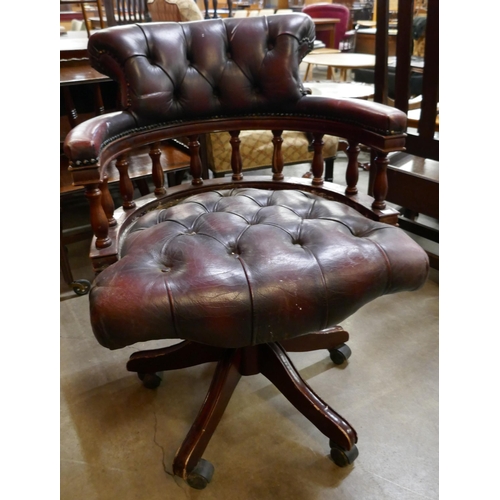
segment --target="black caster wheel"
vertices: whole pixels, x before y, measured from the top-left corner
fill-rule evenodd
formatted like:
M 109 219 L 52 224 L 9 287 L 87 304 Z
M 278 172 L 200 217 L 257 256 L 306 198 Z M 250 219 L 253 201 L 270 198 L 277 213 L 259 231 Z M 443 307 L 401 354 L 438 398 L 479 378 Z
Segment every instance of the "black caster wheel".
M 343 364 L 347 359 L 351 356 L 352 352 L 348 345 L 343 344 L 333 349 L 329 349 L 330 357 L 334 364 L 339 365 Z
M 205 488 L 210 482 L 213 476 L 214 472 L 214 467 L 211 463 L 204 459 L 200 459 L 198 463 L 194 469 L 188 474 L 187 478 L 187 482 L 190 487 L 200 490 Z
M 149 389 L 155 389 L 161 384 L 163 376 L 163 372 L 159 372 L 155 373 L 138 373 L 138 377 L 142 382 L 144 386 Z
M 345 467 L 352 464 L 359 455 L 359 451 L 355 445 L 350 450 L 346 450 L 334 443 L 330 439 L 330 446 L 331 450 L 330 455 L 333 461 L 337 466 L 341 467 Z
M 75 280 L 71 282 L 71 286 L 76 295 L 82 296 L 88 294 L 90 289 L 91 285 L 90 281 L 83 279 L 79 279 L 81 280 Z

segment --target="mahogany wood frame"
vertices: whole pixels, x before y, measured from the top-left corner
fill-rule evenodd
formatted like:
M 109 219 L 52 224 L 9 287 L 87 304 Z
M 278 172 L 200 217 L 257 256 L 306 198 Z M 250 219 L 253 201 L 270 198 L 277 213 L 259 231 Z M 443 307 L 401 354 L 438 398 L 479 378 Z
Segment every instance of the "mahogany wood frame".
M 348 333 L 340 327 L 335 327 L 328 330 L 307 335 L 279 343 L 274 343 L 236 349 L 227 349 L 186 341 L 167 348 L 143 351 L 132 354 L 127 365 L 128 371 L 137 372 L 142 379 L 146 374 L 189 367 L 216 361 L 217 366 L 205 399 L 191 428 L 175 456 L 173 464 L 173 473 L 186 481 L 200 461 L 207 446 L 219 423 L 240 378 L 261 373 L 272 382 L 297 410 L 301 413 L 321 432 L 338 446 L 347 451 L 352 450 L 357 441 L 357 434 L 351 425 L 315 394 L 309 385 L 302 379 L 286 352 L 302 352 L 323 349 L 330 350 L 339 347 L 349 339 Z

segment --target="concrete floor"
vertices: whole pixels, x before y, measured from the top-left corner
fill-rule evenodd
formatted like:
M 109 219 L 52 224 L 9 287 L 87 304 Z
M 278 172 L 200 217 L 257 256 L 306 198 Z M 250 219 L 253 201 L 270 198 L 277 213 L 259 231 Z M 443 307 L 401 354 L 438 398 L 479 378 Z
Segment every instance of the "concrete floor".
M 158 390 L 145 389 L 135 375 L 126 371 L 125 364 L 131 353 L 144 347 L 139 345 L 111 352 L 97 344 L 90 327 L 87 296 L 77 297 L 61 278 L 61 451 L 60 490 L 62 500 L 142 500 L 198 498 L 220 500 L 396 499 L 400 500 L 437 499 L 439 471 L 438 440 L 438 340 L 439 284 L 438 273 L 433 271 L 424 287 L 418 291 L 379 298 L 361 309 L 342 325 L 352 335 L 349 344 L 353 353 L 347 364 L 339 367 L 332 363 L 326 351 L 291 353 L 291 359 L 314 391 L 354 426 L 358 434 L 359 457 L 351 467 L 339 468 L 329 458 L 328 440 L 307 420 L 261 375 L 242 378 L 204 457 L 216 467 L 213 480 L 204 491 L 193 490 L 181 479 L 172 476 L 172 460 L 196 415 L 206 393 L 215 365 L 210 364 L 167 373 Z M 88 257 L 88 241 L 67 246 L 75 278 L 92 278 Z M 335 165 L 335 181 L 342 182 L 343 162 L 341 157 Z M 168 345 L 173 342 L 147 343 L 147 348 Z M 361 173 L 360 184 L 366 181 L 366 173 Z M 305 167 L 295 167 L 298 175 Z

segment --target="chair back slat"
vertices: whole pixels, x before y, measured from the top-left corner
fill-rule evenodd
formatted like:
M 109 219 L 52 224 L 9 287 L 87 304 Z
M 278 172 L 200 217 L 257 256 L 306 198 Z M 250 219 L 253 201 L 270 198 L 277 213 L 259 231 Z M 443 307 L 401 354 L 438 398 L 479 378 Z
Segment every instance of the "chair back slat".
M 106 14 L 106 22 L 109 27 L 113 26 L 131 24 L 135 23 L 150 22 L 151 20 L 147 6 L 147 0 L 104 0 L 104 6 Z

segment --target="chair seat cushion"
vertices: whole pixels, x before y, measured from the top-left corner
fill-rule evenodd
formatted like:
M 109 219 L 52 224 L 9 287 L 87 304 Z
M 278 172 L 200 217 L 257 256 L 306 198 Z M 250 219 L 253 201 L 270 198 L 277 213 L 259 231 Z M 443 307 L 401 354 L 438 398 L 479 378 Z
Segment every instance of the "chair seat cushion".
M 419 288 L 425 281 L 428 271 L 428 259 L 423 249 L 397 227 L 369 220 L 350 207 L 300 190 L 268 190 L 242 188 L 207 192 L 189 197 L 173 206 L 149 212 L 137 220 L 122 247 L 121 259 L 98 275 L 89 294 L 93 331 L 101 344 L 114 350 L 141 341 L 166 338 L 180 338 L 222 347 L 239 347 L 287 339 L 334 326 L 368 302 L 384 294 Z
M 273 133 L 269 130 L 242 130 L 240 134 L 240 151 L 243 163 L 242 170 L 256 169 L 269 166 L 273 155 Z M 284 131 L 282 135 L 283 142 L 282 147 L 284 164 L 289 164 L 311 162 L 314 153 L 309 148 L 309 141 L 305 133 L 296 131 Z M 210 133 L 210 142 L 209 146 L 213 160 L 212 170 L 216 173 L 227 173 L 232 172 L 231 165 L 231 152 L 230 135 L 226 132 Z M 326 135 L 322 138 L 324 142 L 323 153 L 324 158 L 336 157 L 339 141 L 338 137 Z

